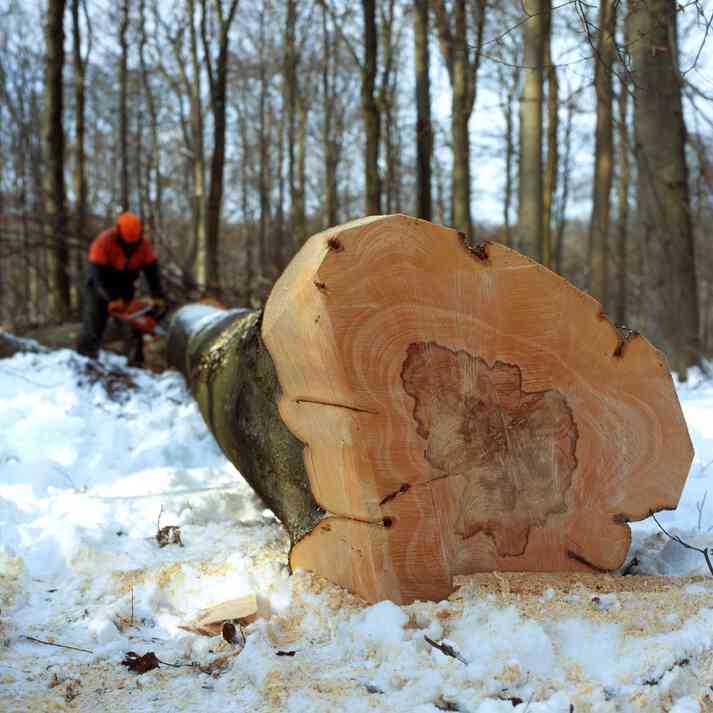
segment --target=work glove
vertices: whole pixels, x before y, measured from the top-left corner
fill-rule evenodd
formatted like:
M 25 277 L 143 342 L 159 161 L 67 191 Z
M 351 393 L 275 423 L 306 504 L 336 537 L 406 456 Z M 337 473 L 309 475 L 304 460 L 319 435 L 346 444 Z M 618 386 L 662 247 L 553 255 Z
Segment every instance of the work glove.
M 127 302 L 123 298 L 119 298 L 110 302 L 108 306 L 108 310 L 110 314 L 114 314 L 123 312 L 127 306 Z
M 164 316 L 167 310 L 167 303 L 165 298 L 161 296 L 151 296 L 148 301 L 152 312 L 158 320 L 159 319 Z

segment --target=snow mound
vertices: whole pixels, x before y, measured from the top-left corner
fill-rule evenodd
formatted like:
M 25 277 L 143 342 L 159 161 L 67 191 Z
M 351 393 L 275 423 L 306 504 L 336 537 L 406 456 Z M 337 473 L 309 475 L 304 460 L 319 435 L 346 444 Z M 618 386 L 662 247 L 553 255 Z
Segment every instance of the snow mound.
M 569 713 L 573 710 L 691 713 L 713 709 L 713 582 L 701 553 L 686 549 L 662 533 L 652 520 L 634 525 L 632 549 L 622 570 L 640 576 L 480 575 L 466 578 L 448 601 L 397 606 L 389 601 L 368 606 L 343 590 L 307 573 L 287 573 L 287 535 L 219 450 L 179 374 L 156 375 L 126 367 L 125 359 L 104 353 L 97 364 L 66 350 L 20 354 L 0 361 L 0 711 L 45 710 L 195 712 L 211 709 L 298 713 L 389 711 L 491 713 Z M 713 475 L 713 384 L 700 377 L 678 387 L 697 453 L 679 509 L 658 518 L 670 533 L 701 549 L 713 546 L 713 492 L 708 500 L 708 481 Z M 273 615 L 245 627 L 245 646 L 193 634 L 183 628 L 201 609 L 254 592 L 267 600 Z M 140 676 L 120 665 L 127 651 L 155 652 L 164 665 Z M 159 525 L 180 527 L 181 543 L 161 547 L 155 538 Z

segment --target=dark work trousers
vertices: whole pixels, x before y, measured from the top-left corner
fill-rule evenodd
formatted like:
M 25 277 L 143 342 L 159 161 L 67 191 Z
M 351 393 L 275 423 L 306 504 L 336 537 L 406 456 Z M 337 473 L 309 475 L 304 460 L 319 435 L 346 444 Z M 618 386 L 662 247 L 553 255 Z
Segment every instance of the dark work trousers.
M 77 344 L 77 352 L 91 358 L 96 358 L 101 345 L 101 341 L 109 319 L 108 302 L 100 297 L 93 285 L 89 284 L 83 287 L 82 317 L 82 325 Z M 143 334 L 126 322 L 121 322 L 121 329 L 129 366 L 142 366 L 144 362 L 143 347 Z

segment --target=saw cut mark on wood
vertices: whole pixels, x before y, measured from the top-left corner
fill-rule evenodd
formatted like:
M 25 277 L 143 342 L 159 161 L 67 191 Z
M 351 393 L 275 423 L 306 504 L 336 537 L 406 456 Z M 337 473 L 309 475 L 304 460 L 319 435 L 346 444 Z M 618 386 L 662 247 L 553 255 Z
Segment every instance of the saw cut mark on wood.
M 501 245 L 489 242 L 469 247 L 456 231 L 401 215 L 368 217 L 311 237 L 278 280 L 266 305 L 261 334 L 275 367 L 281 390 L 279 413 L 286 426 L 304 445 L 304 465 L 312 495 L 325 515 L 291 550 L 291 565 L 315 571 L 372 601 L 388 598 L 398 602 L 447 597 L 456 575 L 494 570 L 567 571 L 611 570 L 622 564 L 631 540 L 625 520 L 643 519 L 653 510 L 675 508 L 692 459 L 692 447 L 664 357 L 642 337 L 620 333 L 602 313 L 599 303 L 542 266 Z

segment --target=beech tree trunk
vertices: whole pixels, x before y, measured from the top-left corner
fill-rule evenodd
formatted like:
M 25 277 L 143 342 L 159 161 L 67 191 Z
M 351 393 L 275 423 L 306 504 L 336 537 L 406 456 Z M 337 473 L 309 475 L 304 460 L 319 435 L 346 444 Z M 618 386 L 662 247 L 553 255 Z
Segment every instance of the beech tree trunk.
M 542 262 L 547 268 L 553 265 L 552 212 L 557 190 L 557 182 L 559 158 L 558 143 L 559 115 L 559 86 L 557 68 L 552 59 L 551 47 L 552 41 L 552 0 L 548 0 L 548 10 L 546 18 L 544 71 L 547 79 L 547 156 L 544 175 L 543 196 L 543 233 Z
M 463 0 L 454 0 L 452 22 L 444 0 L 434 0 L 434 10 L 437 22 L 439 43 L 449 76 L 452 92 L 452 103 L 451 122 L 453 161 L 451 204 L 451 224 L 469 236 L 472 232 L 470 204 L 471 190 L 469 120 L 475 103 L 477 91 L 477 80 L 487 4 L 487 0 L 478 0 L 470 6 Z M 468 32 L 468 6 L 475 18 L 475 54 L 470 58 Z
M 119 114 L 119 119 L 121 182 L 120 190 L 121 194 L 121 206 L 123 211 L 128 211 L 130 207 L 129 192 L 128 118 L 128 108 L 127 104 L 128 92 L 128 45 L 127 34 L 129 26 L 129 0 L 123 0 L 121 22 L 119 28 L 119 45 L 121 50 L 119 71 L 120 79 Z
M 362 87 L 361 91 L 362 107 L 366 138 L 365 157 L 365 167 L 366 213 L 374 215 L 381 213 L 381 180 L 379 170 L 379 149 L 381 130 L 381 118 L 380 111 L 375 94 L 375 89 L 378 67 L 378 32 L 376 24 L 376 0 L 362 0 L 362 4 L 364 23 L 364 55 L 362 69 Z
M 617 194 L 618 198 L 618 274 L 615 312 L 617 324 L 626 324 L 628 313 L 628 284 L 629 280 L 628 261 L 629 203 L 630 181 L 630 143 L 627 122 L 629 88 L 625 82 L 621 81 L 619 86 L 618 107 L 618 147 L 619 165 L 618 188 Z
M 604 308 L 608 310 L 609 272 L 608 268 L 609 258 L 610 199 L 614 168 L 613 133 L 613 64 L 615 60 L 614 36 L 616 25 L 616 3 L 612 0 L 601 0 L 599 18 L 599 35 L 595 60 L 596 128 L 593 203 L 589 232 L 590 282 L 591 294 L 603 304 Z
M 49 0 L 45 34 L 47 54 L 45 72 L 45 103 L 43 115 L 43 149 L 45 165 L 44 178 L 44 206 L 46 217 L 47 254 L 49 271 L 49 305 L 51 317 L 60 321 L 66 320 L 70 307 L 69 260 L 66 232 L 67 225 L 64 175 L 65 143 L 63 124 L 63 83 L 62 78 L 64 63 L 64 24 L 65 0 Z
M 700 361 L 698 292 L 685 146 L 686 134 L 682 107 L 681 86 L 683 82 L 678 69 L 677 4 L 672 0 L 649 0 L 633 4 L 629 15 L 632 59 L 632 83 L 635 88 L 635 129 L 638 188 L 638 216 L 644 258 L 645 292 L 644 312 L 646 328 L 655 344 L 668 355 L 680 376 L 685 379 L 687 368 Z
M 210 184 L 205 216 L 206 220 L 206 285 L 209 292 L 220 295 L 220 267 L 219 252 L 220 222 L 222 214 L 226 132 L 226 99 L 228 67 L 229 33 L 238 5 L 238 0 L 232 0 L 226 17 L 221 1 L 215 4 L 219 29 L 218 42 L 218 53 L 214 67 L 206 31 L 206 0 L 201 1 L 201 33 L 203 42 L 205 66 L 207 67 L 213 120 L 213 148 L 210 167 Z
M 516 247 L 530 256 L 543 260 L 543 236 L 544 220 L 542 142 L 543 116 L 543 70 L 545 23 L 544 13 L 547 0 L 523 0 L 523 6 L 530 17 L 523 25 L 524 49 L 524 78 L 520 109 L 520 149 L 518 195 L 518 238 Z
M 417 114 L 416 135 L 416 170 L 417 214 L 420 219 L 432 220 L 431 164 L 433 148 L 433 136 L 431 118 L 429 30 L 429 0 L 416 0 L 414 10 L 414 25 L 415 85 Z
M 76 123 L 74 178 L 75 206 L 75 236 L 76 246 L 74 251 L 76 276 L 74 290 L 77 306 L 81 300 L 82 293 L 79 287 L 85 260 L 85 255 L 87 212 L 87 195 L 85 141 L 86 116 L 85 105 L 85 67 L 86 61 L 81 52 L 80 7 L 80 0 L 72 0 L 72 23 L 75 107 Z
M 206 421 L 227 455 L 285 525 L 292 542 L 290 565 L 318 573 L 372 601 L 388 598 L 395 602 L 443 598 L 453 590 L 454 576 L 482 571 L 590 571 L 615 569 L 622 564 L 630 544 L 628 521 L 643 519 L 653 511 L 676 507 L 692 458 L 691 443 L 665 360 L 641 335 L 619 333 L 595 301 L 557 275 L 504 246 L 490 243 L 472 244 L 459 232 L 402 215 L 365 218 L 311 237 L 289 265 L 270 294 L 264 313 L 190 306 L 177 312 L 169 334 L 168 360 L 186 376 Z
M 324 180 L 323 223 L 327 227 L 337 224 L 338 204 L 338 190 L 337 171 L 340 153 L 340 134 L 339 129 L 341 121 L 335 107 L 337 100 L 334 77 L 339 44 L 337 38 L 332 39 L 328 30 L 326 4 L 322 4 L 321 18 L 322 22 L 322 98 L 324 109 L 324 117 L 322 133 L 322 139 L 324 155 Z

